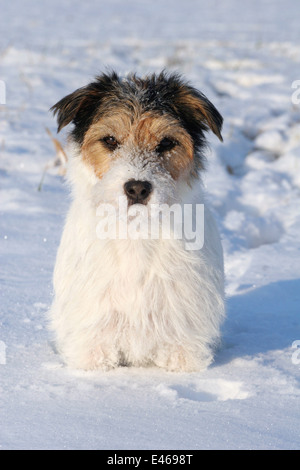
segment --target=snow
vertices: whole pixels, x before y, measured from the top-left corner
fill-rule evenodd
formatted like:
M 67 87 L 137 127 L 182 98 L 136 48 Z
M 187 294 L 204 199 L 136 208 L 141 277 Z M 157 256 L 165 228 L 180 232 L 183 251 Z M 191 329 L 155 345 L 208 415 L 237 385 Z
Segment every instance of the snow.
M 1 0 L 0 80 L 6 84 L 6 102 L 0 108 L 0 449 L 298 449 L 300 442 L 300 356 L 298 352 L 300 336 L 300 126 L 300 105 L 291 96 L 296 92 L 291 83 L 299 79 L 300 48 L 299 5 L 292 0 L 237 1 L 163 0 L 154 9 L 151 0 L 69 1 Z M 225 255 L 227 306 L 227 318 L 223 328 L 223 342 L 213 365 L 204 373 L 176 374 L 153 368 L 123 368 L 105 373 L 76 371 L 65 368 L 55 351 L 47 329 L 46 316 L 52 297 L 52 273 L 56 252 L 69 202 L 68 193 L 57 168 L 47 171 L 41 191 L 37 191 L 46 164 L 55 159 L 55 151 L 45 127 L 55 135 L 56 125 L 48 110 L 61 97 L 86 83 L 107 66 L 121 73 L 135 71 L 141 74 L 166 68 L 179 71 L 208 96 L 225 117 L 223 145 L 212 136 L 205 184 L 222 236 Z M 64 144 L 64 134 L 58 139 Z

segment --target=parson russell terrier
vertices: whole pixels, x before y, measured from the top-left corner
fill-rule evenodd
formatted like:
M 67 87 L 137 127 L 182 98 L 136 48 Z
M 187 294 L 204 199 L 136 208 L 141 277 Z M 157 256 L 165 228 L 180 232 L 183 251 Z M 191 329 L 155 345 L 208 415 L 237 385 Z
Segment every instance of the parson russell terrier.
M 120 366 L 157 366 L 172 371 L 200 371 L 211 363 L 220 334 L 220 327 L 224 314 L 224 286 L 223 253 L 218 231 L 205 201 L 201 184 L 201 174 L 204 169 L 205 132 L 211 129 L 221 141 L 222 117 L 210 101 L 176 74 L 161 73 L 140 78 L 133 74 L 122 79 L 114 72 L 96 76 L 95 81 L 65 97 L 51 108 L 58 120 L 58 131 L 72 122 L 73 127 L 69 137 L 72 152 L 66 177 L 71 186 L 73 199 L 66 221 L 58 252 L 54 274 L 54 300 L 49 313 L 50 327 L 55 334 L 57 348 L 67 365 L 73 368 L 106 370 Z M 194 244 L 189 241 L 193 226 L 202 232 L 203 242 Z M 156 223 L 155 235 L 150 231 L 148 222 Z M 198 206 L 205 211 L 194 211 Z

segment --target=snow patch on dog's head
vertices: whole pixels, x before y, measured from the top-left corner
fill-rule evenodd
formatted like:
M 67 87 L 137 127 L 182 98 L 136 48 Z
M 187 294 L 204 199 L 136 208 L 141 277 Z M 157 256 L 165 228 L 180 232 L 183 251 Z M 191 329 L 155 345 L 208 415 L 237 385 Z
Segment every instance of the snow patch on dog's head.
M 131 153 L 126 153 L 126 149 L 122 149 L 119 156 L 112 163 L 109 170 L 97 181 L 93 188 L 93 198 L 96 204 L 104 202 L 115 205 L 118 203 L 118 198 L 124 196 L 124 186 L 127 182 L 132 180 L 149 182 L 153 188 L 150 196 L 149 203 L 154 204 L 171 203 L 175 200 L 176 194 L 176 184 L 170 174 L 164 170 L 164 168 L 157 164 L 155 156 L 145 153 L 142 156 L 140 152 Z

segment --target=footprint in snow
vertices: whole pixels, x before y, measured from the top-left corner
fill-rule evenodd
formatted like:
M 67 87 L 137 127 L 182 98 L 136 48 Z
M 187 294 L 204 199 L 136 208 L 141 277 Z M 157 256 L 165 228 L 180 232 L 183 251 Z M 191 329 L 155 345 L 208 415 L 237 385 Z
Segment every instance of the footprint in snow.
M 242 400 L 249 397 L 250 393 L 243 389 L 243 384 L 240 382 L 229 381 L 224 379 L 212 379 L 208 380 L 201 380 L 189 385 L 176 385 L 168 386 L 161 384 L 155 388 L 160 395 L 173 401 L 175 400 L 182 399 L 199 402 L 223 401 L 232 400 Z

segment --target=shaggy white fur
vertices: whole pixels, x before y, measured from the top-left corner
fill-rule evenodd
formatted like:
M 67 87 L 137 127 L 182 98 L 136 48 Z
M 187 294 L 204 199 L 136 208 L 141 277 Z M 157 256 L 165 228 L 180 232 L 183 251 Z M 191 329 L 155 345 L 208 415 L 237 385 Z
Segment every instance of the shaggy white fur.
M 82 159 L 78 150 L 74 149 L 68 171 L 68 179 L 72 188 L 73 200 L 66 222 L 57 256 L 54 277 L 55 298 L 50 313 L 50 324 L 55 333 L 58 348 L 68 366 L 76 368 L 105 370 L 122 365 L 146 366 L 151 364 L 174 371 L 196 371 L 204 369 L 213 359 L 213 348 L 219 337 L 220 325 L 224 315 L 223 268 L 223 257 L 220 239 L 215 223 L 205 202 L 204 246 L 199 250 L 187 250 L 184 239 L 166 239 L 162 236 L 158 239 L 99 239 L 96 232 L 98 223 L 97 208 L 101 203 L 109 203 L 115 206 L 119 196 L 124 196 L 123 184 L 131 178 L 150 181 L 154 189 L 148 205 L 155 203 L 204 204 L 204 198 L 199 180 L 195 180 L 191 188 L 185 181 L 175 181 L 165 172 L 161 171 L 148 154 L 147 164 L 140 165 L 141 159 L 131 154 L 130 159 L 124 151 L 101 180 L 96 177 L 92 169 Z

